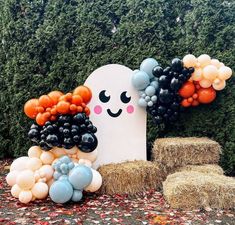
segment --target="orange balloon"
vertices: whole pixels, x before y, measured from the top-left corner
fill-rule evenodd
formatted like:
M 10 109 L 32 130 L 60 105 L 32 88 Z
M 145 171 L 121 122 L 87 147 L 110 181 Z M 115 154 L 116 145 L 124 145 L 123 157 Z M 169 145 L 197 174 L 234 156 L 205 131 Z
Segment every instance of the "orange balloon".
M 80 95 L 85 103 L 87 103 L 91 100 L 92 94 L 91 90 L 87 87 L 85 86 L 80 86 L 76 88 L 73 93 L 75 95 Z
M 184 98 L 188 98 L 192 96 L 194 94 L 195 90 L 195 85 L 191 82 L 187 81 L 187 82 L 183 84 L 184 85 L 180 88 L 179 92 L 180 96 L 182 96 Z
M 59 91 L 53 91 L 48 94 L 48 95 L 52 101 L 55 106 L 58 102 L 60 97 L 63 96 L 63 93 Z
M 65 114 L 69 112 L 70 107 L 70 103 L 65 101 L 59 101 L 57 104 L 56 108 L 58 113 Z
M 198 106 L 200 103 L 196 100 L 194 99 L 192 103 L 192 106 Z
M 50 112 L 52 116 L 53 115 L 56 115 L 57 113 L 57 111 L 56 106 L 53 106 Z
M 84 109 L 80 106 L 77 106 L 77 112 L 82 112 L 83 110 Z
M 181 105 L 184 107 L 190 107 L 191 105 L 190 101 L 189 103 L 187 99 L 183 99 L 185 100 L 182 100 Z
M 38 105 L 39 107 L 39 103 L 38 99 L 32 99 L 28 101 L 27 101 L 24 106 L 24 111 L 27 116 L 32 119 L 35 119 L 37 115 L 38 111 L 37 110 Z
M 90 109 L 87 107 L 85 107 L 84 111 L 87 116 L 91 115 L 90 114 Z
M 192 99 L 197 99 L 198 98 L 198 94 L 196 93 L 194 93 L 192 97 L 194 98 Z
M 45 110 L 42 106 L 38 106 L 37 109 L 37 110 L 39 113 L 43 113 Z
M 77 106 L 75 104 L 71 104 L 70 107 L 71 112 L 72 111 L 76 111 L 77 110 Z
M 39 102 L 40 106 L 41 106 L 45 108 L 53 106 L 53 100 L 47 95 L 43 95 L 39 98 Z
M 72 99 L 72 95 L 73 97 L 72 93 L 67 93 L 65 96 L 66 101 L 69 101 L 69 103 Z
M 198 99 L 199 103 L 208 104 L 212 102 L 216 97 L 216 91 L 211 87 L 209 88 L 202 88 L 197 91 L 198 95 Z
M 190 97 L 187 99 L 189 103 L 192 103 L 193 102 L 193 98 L 191 97 Z
M 76 104 L 74 105 L 80 106 L 82 104 L 83 100 L 81 96 L 79 95 L 73 95 L 72 98 L 72 104 Z
M 44 114 L 40 113 L 38 113 L 36 117 L 36 121 L 38 125 L 42 126 L 46 123 L 47 119 Z

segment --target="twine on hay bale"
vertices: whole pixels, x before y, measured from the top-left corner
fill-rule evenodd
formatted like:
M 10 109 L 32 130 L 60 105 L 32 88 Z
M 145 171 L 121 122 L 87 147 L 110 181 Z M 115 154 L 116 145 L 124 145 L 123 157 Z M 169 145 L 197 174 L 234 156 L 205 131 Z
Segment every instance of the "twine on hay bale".
M 197 138 L 193 137 L 187 138 L 182 138 L 176 137 L 178 138 L 165 138 L 157 139 L 154 143 L 152 153 L 153 161 L 163 165 L 169 170 L 188 165 L 216 164 L 219 160 L 221 151 L 221 146 L 216 142 L 207 138 Z
M 205 173 L 214 173 L 219 175 L 223 175 L 224 173 L 223 169 L 218 165 L 214 164 L 206 164 L 204 165 L 189 165 L 182 167 L 176 169 L 175 172 L 184 172 L 191 171 Z
M 177 172 L 168 176 L 166 180 L 163 183 L 163 192 L 166 200 L 167 200 L 171 207 L 175 208 L 186 209 L 184 210 L 191 209 L 204 208 L 208 207 L 215 208 L 226 209 L 235 207 L 235 179 L 231 177 L 227 177 L 223 175 L 219 175 L 214 173 L 203 173 L 192 171 L 185 172 Z
M 140 192 L 150 189 L 156 189 L 162 187 L 162 182 L 166 177 L 166 173 L 159 168 L 159 166 L 154 163 L 148 161 L 144 161 L 140 160 L 141 161 L 134 161 L 126 162 L 115 164 L 110 164 L 102 166 L 97 170 L 101 173 L 103 179 L 103 183 L 101 187 L 100 192 L 104 194 L 127 194 L 134 195 Z

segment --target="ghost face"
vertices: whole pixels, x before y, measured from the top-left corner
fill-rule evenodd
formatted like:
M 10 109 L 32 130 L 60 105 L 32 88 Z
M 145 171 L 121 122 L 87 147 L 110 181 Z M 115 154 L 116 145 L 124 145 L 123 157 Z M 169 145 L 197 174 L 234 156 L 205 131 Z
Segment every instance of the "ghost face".
M 118 111 L 113 111 L 112 107 L 109 107 L 109 103 L 111 96 L 108 92 L 107 90 L 101 90 L 99 94 L 99 101 L 104 105 L 103 109 L 101 105 L 96 105 L 94 108 L 94 113 L 98 114 L 102 113 L 104 107 L 105 109 L 103 113 L 107 113 L 110 117 L 116 118 L 120 116 L 123 112 L 123 107 L 118 109 Z M 122 91 L 119 97 L 122 104 L 123 103 L 125 107 L 126 104 L 126 112 L 130 114 L 132 114 L 134 111 L 134 107 L 131 103 L 130 105 L 131 98 L 132 97 L 128 95 L 127 91 Z M 120 105 L 121 107 L 121 104 Z
M 98 148 L 98 157 L 96 163 L 97 166 L 103 164 L 119 162 L 130 160 L 140 159 L 145 160 L 146 158 L 146 114 L 145 110 L 137 105 L 139 97 L 137 92 L 132 85 L 131 82 L 133 71 L 127 67 L 115 64 L 111 64 L 102 67 L 94 71 L 87 79 L 85 83 L 92 91 L 92 97 L 91 101 L 88 105 L 91 111 L 90 118 L 93 123 L 97 128 Z

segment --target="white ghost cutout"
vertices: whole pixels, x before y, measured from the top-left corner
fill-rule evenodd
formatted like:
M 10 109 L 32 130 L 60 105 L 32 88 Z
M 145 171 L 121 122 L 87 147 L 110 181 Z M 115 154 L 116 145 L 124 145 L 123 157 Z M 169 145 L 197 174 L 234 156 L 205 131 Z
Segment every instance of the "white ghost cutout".
M 145 110 L 137 105 L 138 99 L 139 99 L 138 92 L 133 87 L 131 83 L 133 72 L 131 69 L 122 65 L 114 64 L 110 64 L 101 67 L 92 72 L 85 82 L 85 85 L 91 89 L 92 93 L 92 97 L 91 101 L 88 105 L 91 111 L 90 118 L 91 120 L 98 130 L 96 134 L 98 139 L 98 144 L 97 148 L 98 152 L 98 157 L 93 166 L 96 168 L 105 164 L 136 160 L 146 160 L 146 114 Z

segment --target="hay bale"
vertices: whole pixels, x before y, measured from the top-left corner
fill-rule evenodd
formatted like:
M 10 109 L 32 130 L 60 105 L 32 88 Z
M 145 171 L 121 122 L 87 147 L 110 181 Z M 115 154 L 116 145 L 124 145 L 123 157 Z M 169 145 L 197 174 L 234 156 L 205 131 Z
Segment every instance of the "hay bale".
M 152 152 L 153 160 L 154 161 L 165 166 L 169 170 L 171 170 L 178 167 L 182 167 L 188 165 L 214 164 L 218 163 L 220 157 L 221 149 L 220 145 L 216 142 L 207 138 L 198 138 L 192 137 L 190 138 L 165 138 L 157 139 L 154 144 Z
M 202 208 L 208 207 L 215 208 L 226 209 L 235 207 L 235 179 L 231 177 L 227 177 L 223 175 L 219 175 L 214 173 L 203 173 L 192 171 L 188 171 L 186 172 L 177 172 L 168 176 L 166 180 L 163 183 L 163 191 L 165 199 L 167 200 L 171 207 L 175 208 L 184 209 L 184 210 Z
M 189 165 L 182 167 L 176 169 L 175 172 L 182 172 L 191 171 L 205 173 L 213 173 L 221 175 L 225 174 L 224 173 L 223 169 L 218 165 L 214 164 L 206 164 L 204 165 Z
M 100 192 L 104 194 L 127 194 L 134 195 L 140 192 L 142 192 L 148 189 L 156 189 L 162 186 L 162 182 L 166 177 L 166 173 L 159 168 L 159 166 L 154 163 L 148 161 L 144 161 L 140 160 L 141 161 L 134 161 L 126 162 L 115 164 L 110 164 L 102 166 L 97 170 L 101 173 L 103 179 L 103 183 Z

